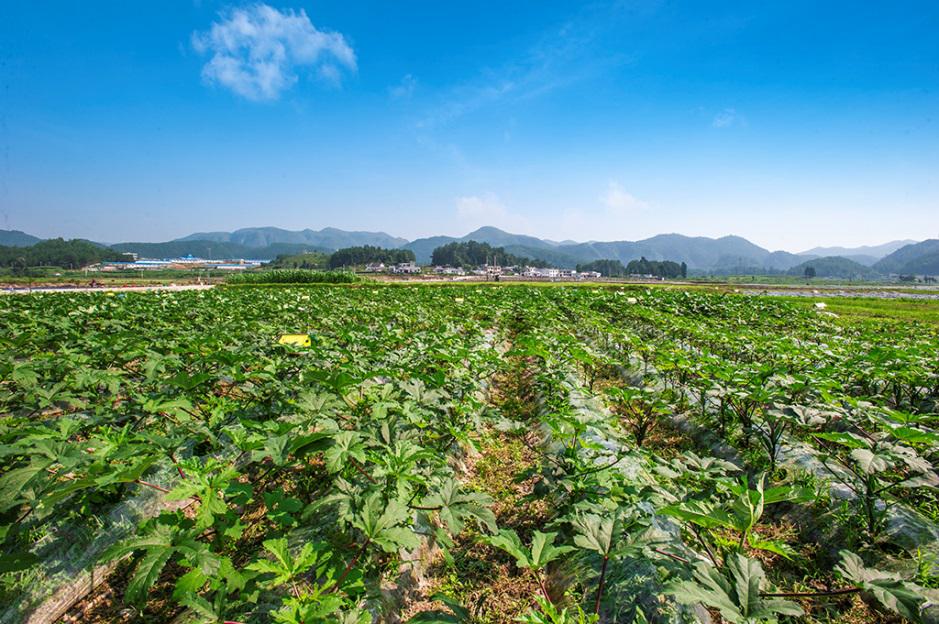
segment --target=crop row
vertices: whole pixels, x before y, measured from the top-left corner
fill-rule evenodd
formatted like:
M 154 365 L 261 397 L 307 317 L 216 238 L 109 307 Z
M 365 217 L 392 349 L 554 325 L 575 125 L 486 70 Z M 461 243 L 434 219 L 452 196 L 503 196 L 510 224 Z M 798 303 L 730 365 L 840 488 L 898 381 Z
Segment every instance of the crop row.
M 75 574 L 97 563 L 115 561 L 130 579 L 116 600 L 154 618 L 244 622 L 390 621 L 417 610 L 414 621 L 455 621 L 495 617 L 473 605 L 458 551 L 472 542 L 489 567 L 509 556 L 512 583 L 532 583 L 536 593 L 513 616 L 528 622 L 675 621 L 771 622 L 789 617 L 929 620 L 936 579 L 928 537 L 935 526 L 939 341 L 932 330 L 877 321 L 846 323 L 823 312 L 756 297 L 634 289 L 353 285 L 269 289 L 243 288 L 180 293 L 41 295 L 0 300 L 0 513 L 2 621 L 38 620 Z M 529 489 L 515 503 L 535 514 L 526 519 L 506 515 L 471 467 L 475 457 L 500 451 L 491 440 L 522 445 L 529 459 L 514 476 Z M 439 561 L 445 561 L 451 591 L 429 596 L 414 578 L 441 585 Z M 282 334 L 308 335 L 309 345 L 278 344 Z M 720 436 L 728 461 L 714 457 L 713 436 Z M 812 462 L 792 463 L 794 454 L 811 455 Z

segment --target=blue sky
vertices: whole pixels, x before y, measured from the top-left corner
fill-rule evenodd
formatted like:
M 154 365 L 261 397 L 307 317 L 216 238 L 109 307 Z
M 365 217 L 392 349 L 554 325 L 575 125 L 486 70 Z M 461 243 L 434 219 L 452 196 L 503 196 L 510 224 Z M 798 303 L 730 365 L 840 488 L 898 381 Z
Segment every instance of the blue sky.
M 409 238 L 433 234 L 461 235 L 483 224 L 554 239 L 634 240 L 665 232 L 712 236 L 738 234 L 771 249 L 803 250 L 816 245 L 854 245 L 939 235 L 939 2 L 601 2 L 578 5 L 571 2 L 279 2 L 244 4 L 209 2 L 0 2 L 0 228 L 113 242 L 165 240 L 197 231 L 268 225 L 293 229 L 326 227 L 384 231 Z

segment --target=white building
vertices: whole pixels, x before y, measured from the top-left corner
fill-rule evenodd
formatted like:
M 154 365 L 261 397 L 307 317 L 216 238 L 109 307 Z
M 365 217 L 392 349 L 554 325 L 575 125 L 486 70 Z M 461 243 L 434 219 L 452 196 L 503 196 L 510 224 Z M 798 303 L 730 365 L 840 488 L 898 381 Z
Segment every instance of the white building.
M 465 271 L 462 267 L 440 266 L 435 266 L 433 270 L 435 274 L 442 275 L 456 275 L 460 276 L 465 275 Z
M 401 263 L 397 265 L 392 268 L 392 272 L 398 274 L 421 274 L 421 268 L 414 262 L 408 262 L 406 263 Z
M 530 267 L 526 267 L 522 273 L 523 277 L 536 278 L 542 278 L 555 279 L 561 276 L 561 270 L 554 268 L 546 268 Z

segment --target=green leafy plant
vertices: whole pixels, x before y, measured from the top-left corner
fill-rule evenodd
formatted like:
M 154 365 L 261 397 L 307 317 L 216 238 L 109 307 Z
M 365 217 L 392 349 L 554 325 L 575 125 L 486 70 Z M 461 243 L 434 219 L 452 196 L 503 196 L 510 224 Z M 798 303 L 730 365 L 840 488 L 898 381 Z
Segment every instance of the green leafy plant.
M 633 436 L 637 446 L 642 447 L 648 436 L 656 427 L 662 417 L 671 410 L 668 400 L 655 389 L 648 387 L 621 387 L 608 390 L 608 395 L 616 407 L 618 412 L 623 415 L 624 422 Z
M 779 616 L 801 616 L 805 613 L 798 604 L 782 598 L 767 597 L 762 593 L 769 587 L 760 562 L 736 553 L 728 558 L 726 566 L 722 569 L 705 562 L 695 564 L 692 579 L 673 583 L 666 591 L 682 604 L 702 603 L 707 606 L 719 610 L 723 618 L 733 624 L 753 624 L 778 622 Z
M 442 593 L 438 592 L 430 596 L 433 601 L 443 602 L 447 609 L 436 609 L 417 613 L 408 620 L 406 624 L 462 624 L 473 621 L 469 612 L 462 604 L 456 600 Z
M 221 563 L 219 556 L 211 552 L 207 546 L 196 539 L 197 531 L 174 523 L 172 517 L 164 517 L 151 524 L 149 530 L 138 536 L 132 537 L 108 549 L 101 557 L 106 561 L 120 558 L 135 552 L 143 552 L 138 559 L 124 594 L 125 601 L 138 604 L 144 601 L 148 592 L 158 579 L 165 565 L 174 557 L 183 558 L 192 566 L 207 575 L 214 574 L 218 569 Z
M 491 545 L 504 551 L 516 559 L 516 565 L 520 568 L 529 569 L 535 577 L 539 584 L 545 600 L 552 602 L 544 581 L 543 571 L 549 563 L 574 550 L 574 547 L 566 545 L 553 545 L 557 536 L 556 532 L 543 533 L 537 530 L 533 533 L 531 549 L 524 546 L 516 532 L 511 529 L 500 529 L 496 535 L 485 537 L 484 540 Z
M 642 533 L 648 526 L 648 522 L 635 511 L 621 510 L 603 515 L 591 513 L 576 514 L 571 521 L 571 526 L 574 531 L 574 543 L 577 547 L 597 554 L 601 559 L 601 564 L 594 601 L 594 614 L 599 616 L 609 562 L 612 556 L 640 556 L 643 548 L 651 543 Z
M 920 621 L 920 608 L 926 600 L 922 588 L 911 582 L 903 580 L 900 575 L 866 567 L 862 559 L 852 552 L 842 550 L 840 554 L 842 558 L 835 570 L 843 579 L 856 585 L 858 590 L 872 596 L 885 607 L 911 621 Z
M 816 438 L 826 444 L 827 452 L 821 459 L 833 478 L 853 492 L 865 520 L 865 528 L 870 539 L 876 539 L 884 528 L 891 506 L 896 502 L 888 496 L 895 488 L 939 487 L 939 479 L 930 463 L 921 457 L 911 448 L 895 443 L 886 434 L 870 434 L 860 435 L 848 432 L 816 433 Z
M 599 619 L 598 615 L 585 613 L 577 604 L 572 607 L 558 608 L 549 600 L 537 595 L 535 599 L 538 605 L 538 609 L 532 609 L 521 615 L 517 620 L 525 624 L 595 624 Z
M 695 534 L 706 548 L 715 565 L 721 564 L 708 547 L 709 543 L 716 541 L 730 552 L 742 552 L 745 546 L 755 549 L 769 551 L 787 558 L 792 556 L 792 549 L 784 543 L 774 540 L 763 539 L 755 531 L 767 505 L 785 502 L 804 502 L 813 498 L 813 492 L 803 487 L 787 485 L 764 489 L 765 474 L 756 479 L 755 487 L 751 488 L 744 477 L 729 489 L 736 496 L 720 505 L 710 501 L 691 500 L 663 507 L 659 512 L 676 518 L 696 527 Z M 718 529 L 730 530 L 736 533 L 737 539 L 729 543 L 716 540 Z

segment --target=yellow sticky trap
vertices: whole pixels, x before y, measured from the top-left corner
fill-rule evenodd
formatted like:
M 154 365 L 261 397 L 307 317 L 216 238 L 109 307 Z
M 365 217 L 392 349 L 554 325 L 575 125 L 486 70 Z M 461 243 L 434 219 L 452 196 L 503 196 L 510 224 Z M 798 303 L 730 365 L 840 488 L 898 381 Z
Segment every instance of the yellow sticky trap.
M 307 347 L 311 346 L 311 337 L 307 334 L 286 334 L 281 336 L 278 342 L 283 345 L 289 345 L 303 347 Z

